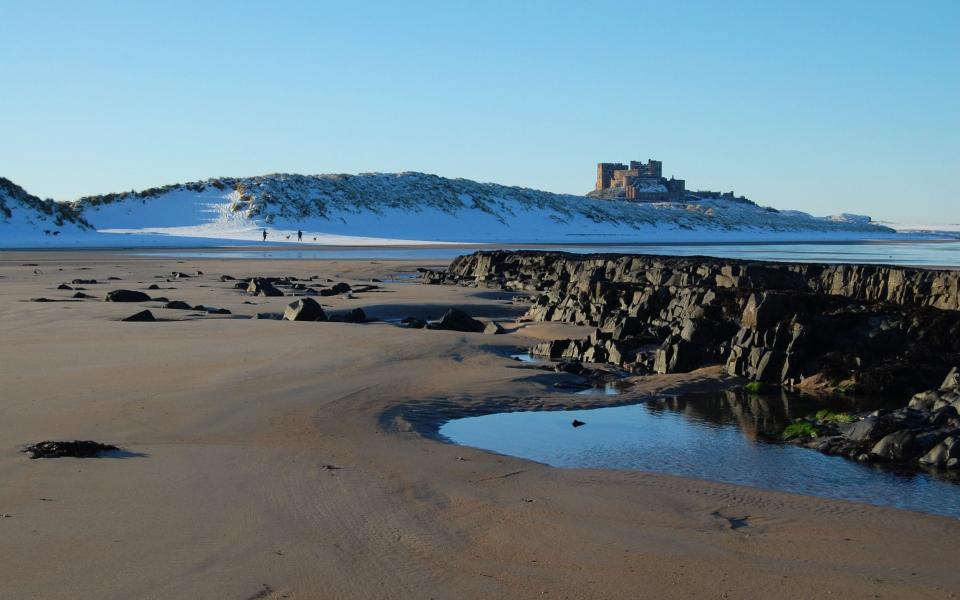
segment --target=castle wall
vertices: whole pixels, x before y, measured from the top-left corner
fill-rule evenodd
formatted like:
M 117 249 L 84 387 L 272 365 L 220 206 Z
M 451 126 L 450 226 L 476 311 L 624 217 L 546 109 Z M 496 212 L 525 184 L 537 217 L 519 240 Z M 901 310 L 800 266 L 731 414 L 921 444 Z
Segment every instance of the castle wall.
M 599 190 L 607 189 L 612 187 L 612 181 L 615 171 L 626 169 L 626 165 L 619 163 L 598 163 L 597 178 L 596 189 Z
M 635 161 L 630 161 L 629 166 L 619 163 L 598 163 L 596 190 L 603 190 L 613 188 L 624 188 L 626 199 L 640 202 L 681 201 L 685 194 L 685 181 L 673 179 L 669 180 L 662 177 L 662 162 L 650 158 L 646 163 Z M 645 191 L 637 188 L 651 187 L 643 183 L 663 185 L 666 192 Z

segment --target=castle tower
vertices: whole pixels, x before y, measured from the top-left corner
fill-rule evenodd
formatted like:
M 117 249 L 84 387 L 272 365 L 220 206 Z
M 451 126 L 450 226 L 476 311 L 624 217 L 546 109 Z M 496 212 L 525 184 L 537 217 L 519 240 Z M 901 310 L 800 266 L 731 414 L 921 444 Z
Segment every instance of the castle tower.
M 614 171 L 619 170 L 626 170 L 626 165 L 619 163 L 598 163 L 597 170 L 596 190 L 601 190 L 610 188 Z

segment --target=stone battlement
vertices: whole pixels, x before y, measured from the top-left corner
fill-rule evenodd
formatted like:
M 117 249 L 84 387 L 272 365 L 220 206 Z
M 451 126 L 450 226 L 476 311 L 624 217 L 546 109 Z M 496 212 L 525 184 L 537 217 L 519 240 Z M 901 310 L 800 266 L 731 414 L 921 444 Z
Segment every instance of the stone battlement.
M 623 197 L 629 200 L 644 202 L 663 201 L 678 201 L 683 199 L 685 195 L 685 181 L 672 178 L 667 179 L 662 176 L 662 162 L 650 158 L 646 163 L 638 161 L 630 161 L 629 165 L 621 163 L 598 163 L 597 171 L 596 192 L 602 192 L 606 190 L 623 190 Z

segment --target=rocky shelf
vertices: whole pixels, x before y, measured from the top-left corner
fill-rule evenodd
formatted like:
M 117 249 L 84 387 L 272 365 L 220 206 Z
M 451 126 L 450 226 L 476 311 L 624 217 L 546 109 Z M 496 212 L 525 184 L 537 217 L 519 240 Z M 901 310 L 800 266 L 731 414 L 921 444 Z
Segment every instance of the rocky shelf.
M 555 341 L 536 345 L 531 352 L 553 358 L 613 364 L 635 373 L 685 372 L 711 364 L 724 364 L 729 373 L 756 381 L 811 391 L 893 395 L 909 395 L 938 386 L 953 366 L 960 363 L 960 272 L 885 266 L 771 263 L 697 257 L 597 254 L 586 255 L 530 251 L 484 251 L 456 258 L 447 270 L 423 272 L 425 283 L 466 285 L 524 292 L 533 296 L 533 304 L 524 318 L 532 321 L 556 321 L 596 327 L 587 339 Z

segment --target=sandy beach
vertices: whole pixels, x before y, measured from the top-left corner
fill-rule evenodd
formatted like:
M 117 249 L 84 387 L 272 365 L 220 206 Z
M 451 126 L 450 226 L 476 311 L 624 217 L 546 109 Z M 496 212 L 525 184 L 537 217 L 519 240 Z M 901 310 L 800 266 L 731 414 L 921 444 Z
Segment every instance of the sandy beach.
M 560 376 L 525 368 L 508 357 L 508 350 L 555 338 L 585 335 L 588 330 L 556 323 L 516 324 L 526 306 L 511 303 L 507 292 L 391 281 L 393 275 L 447 264 L 418 261 L 310 261 L 147 258 L 109 252 L 4 252 L 0 262 L 0 599 L 133 598 L 273 599 L 283 598 L 953 598 L 960 594 L 960 576 L 954 558 L 960 523 L 950 518 L 650 473 L 556 468 L 447 443 L 430 434 L 439 418 L 488 406 L 535 407 L 600 406 L 606 399 L 562 394 L 548 384 Z M 222 276 L 317 276 L 354 284 L 382 280 L 382 289 L 321 299 L 328 312 L 359 307 L 374 318 L 437 317 L 453 305 L 480 319 L 503 319 L 507 335 L 403 329 L 388 321 L 357 324 L 252 320 L 240 317 L 284 309 L 290 297 L 250 297 L 218 279 Z M 639 378 L 619 402 L 668 390 L 708 389 L 735 384 L 716 367 L 690 373 Z M 125 454 L 97 459 L 28 459 L 22 447 L 44 440 L 90 439 L 119 445 Z M 110 303 L 101 299 L 111 289 L 145 290 L 153 296 L 230 309 L 229 316 L 157 308 L 158 302 Z M 75 292 L 55 288 L 76 279 L 97 279 L 99 284 L 79 285 L 96 299 L 67 301 Z M 120 322 L 142 308 L 151 308 L 159 323 Z M 730 519 L 748 519 L 749 527 L 732 528 Z M 193 277 L 166 281 L 177 270 Z M 29 302 L 38 297 L 65 301 Z

